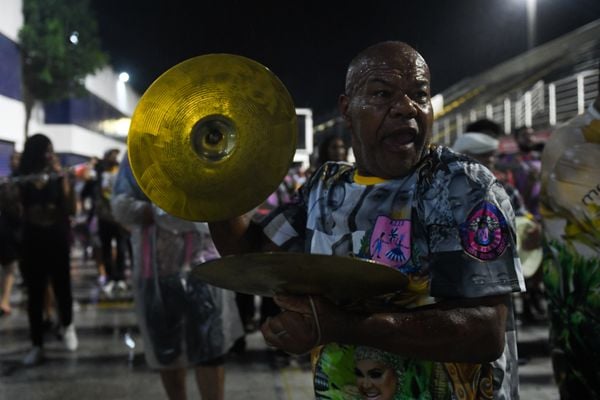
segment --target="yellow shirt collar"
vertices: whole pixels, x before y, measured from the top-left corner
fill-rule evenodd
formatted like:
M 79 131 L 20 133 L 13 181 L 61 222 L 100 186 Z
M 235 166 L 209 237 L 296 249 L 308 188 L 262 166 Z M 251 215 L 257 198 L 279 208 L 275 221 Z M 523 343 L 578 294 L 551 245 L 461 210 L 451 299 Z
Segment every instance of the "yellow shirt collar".
M 386 182 L 389 180 L 373 176 L 365 176 L 361 175 L 355 170 L 353 179 L 355 183 L 362 185 L 373 185 Z

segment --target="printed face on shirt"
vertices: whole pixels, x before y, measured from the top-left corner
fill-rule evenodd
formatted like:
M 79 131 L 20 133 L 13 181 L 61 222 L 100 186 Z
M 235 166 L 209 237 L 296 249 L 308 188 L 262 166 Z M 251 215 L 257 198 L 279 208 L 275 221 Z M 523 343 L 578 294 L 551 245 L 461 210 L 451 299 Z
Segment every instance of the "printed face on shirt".
M 397 219 L 401 218 L 406 219 L 410 218 L 410 207 L 411 193 L 407 190 L 402 188 L 393 192 L 391 187 L 383 185 L 373 188 L 365 197 L 355 215 L 355 224 L 358 230 L 366 230 L 370 229 L 374 226 L 378 216 L 383 215 L 388 215 Z M 400 213 L 404 211 L 406 215 Z
M 484 193 L 480 188 L 473 185 L 466 175 L 462 174 L 457 174 L 450 180 L 448 197 L 450 208 L 457 224 L 465 222 L 471 208 L 483 200 Z
M 392 400 L 396 391 L 397 385 L 397 378 L 394 370 L 389 366 L 381 362 L 374 360 L 367 359 L 356 361 L 355 371 L 356 377 L 356 383 L 362 399 L 377 400 Z
M 388 179 L 406 176 L 419 161 L 430 139 L 433 116 L 430 94 L 430 77 L 428 67 L 421 55 L 406 44 L 395 42 L 388 42 L 376 47 L 361 60 L 356 62 L 349 70 L 346 94 L 340 97 L 340 109 L 352 133 L 352 142 L 359 173 L 366 176 L 375 176 Z

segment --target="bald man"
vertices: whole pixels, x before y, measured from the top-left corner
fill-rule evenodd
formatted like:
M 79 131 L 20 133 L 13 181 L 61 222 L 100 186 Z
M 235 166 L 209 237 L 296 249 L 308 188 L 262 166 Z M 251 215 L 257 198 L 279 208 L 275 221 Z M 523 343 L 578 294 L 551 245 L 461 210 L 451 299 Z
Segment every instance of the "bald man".
M 263 338 L 271 345 L 295 354 L 312 351 L 315 372 L 314 389 L 316 399 L 380 398 L 375 383 L 381 376 L 376 369 L 357 372 L 354 349 L 368 347 L 385 352 L 395 359 L 394 399 L 420 398 L 445 399 L 518 398 L 516 344 L 510 293 L 524 290 L 523 278 L 514 247 L 514 214 L 506 193 L 491 173 L 477 162 L 430 143 L 433 115 L 430 95 L 430 71 L 423 57 L 408 44 L 392 41 L 376 44 L 359 53 L 349 64 L 344 94 L 339 97 L 340 111 L 351 133 L 356 163 L 334 162 L 325 163 L 301 190 L 297 202 L 276 210 L 259 226 L 254 226 L 244 217 L 211 224 L 211 231 L 221 254 L 238 254 L 250 251 L 278 250 L 357 257 L 377 261 L 407 276 L 408 285 L 378 300 L 385 312 L 354 313 L 317 296 L 277 296 L 276 301 L 283 311 L 262 325 Z

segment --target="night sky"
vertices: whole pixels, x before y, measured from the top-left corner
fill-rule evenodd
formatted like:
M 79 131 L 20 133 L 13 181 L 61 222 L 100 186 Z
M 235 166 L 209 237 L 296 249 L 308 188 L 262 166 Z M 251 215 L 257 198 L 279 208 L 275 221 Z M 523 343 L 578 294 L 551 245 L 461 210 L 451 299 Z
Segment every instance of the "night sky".
M 526 0 L 461 0 L 379 1 L 375 0 L 335 1 L 272 1 L 228 0 L 209 1 L 157 0 L 92 0 L 93 11 L 98 19 L 101 40 L 115 70 L 129 72 L 132 86 L 141 94 L 153 80 L 170 67 L 190 57 L 210 53 L 233 53 L 251 58 L 270 68 L 288 88 L 297 107 L 311 107 L 317 120 L 335 110 L 338 95 L 342 92 L 346 65 L 356 53 L 371 44 L 384 40 L 404 40 L 421 52 L 430 66 L 434 94 L 470 75 L 474 75 L 527 50 Z M 596 0 L 537 0 L 536 44 L 540 44 L 560 36 L 600 17 L 600 2 Z

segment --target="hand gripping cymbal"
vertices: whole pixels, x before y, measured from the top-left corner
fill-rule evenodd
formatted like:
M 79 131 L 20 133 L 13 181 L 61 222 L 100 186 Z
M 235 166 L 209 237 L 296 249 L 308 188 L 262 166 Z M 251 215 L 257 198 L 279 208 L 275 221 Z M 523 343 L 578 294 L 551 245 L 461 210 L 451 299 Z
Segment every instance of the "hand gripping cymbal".
M 294 104 L 286 88 L 276 76 L 264 66 L 245 57 L 228 54 L 210 54 L 189 59 L 171 68 L 158 78 L 143 95 L 134 112 L 128 137 L 128 154 L 134 176 L 145 194 L 157 205 L 170 214 L 187 220 L 204 221 L 218 221 L 245 213 L 264 201 L 277 187 L 288 171 L 296 148 L 297 126 Z

